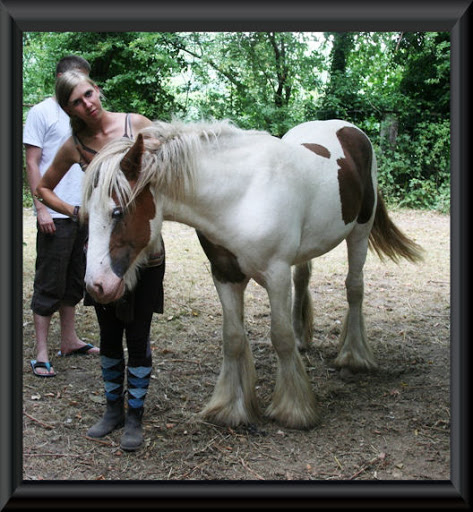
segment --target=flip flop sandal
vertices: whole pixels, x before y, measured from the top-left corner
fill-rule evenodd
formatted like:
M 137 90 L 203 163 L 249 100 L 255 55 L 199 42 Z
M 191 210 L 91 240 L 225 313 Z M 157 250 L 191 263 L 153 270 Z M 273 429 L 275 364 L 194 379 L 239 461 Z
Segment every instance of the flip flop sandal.
M 39 362 L 35 360 L 31 360 L 30 362 L 34 375 L 41 377 L 47 378 L 50 377 L 55 377 L 57 373 L 41 373 L 37 371 L 37 368 L 44 368 L 49 372 L 50 372 L 52 367 L 51 366 L 50 362 Z
M 62 357 L 67 357 L 75 355 L 90 355 L 88 354 L 91 349 L 96 348 L 91 344 L 89 343 L 69 353 L 63 355 L 61 351 L 58 351 L 57 356 Z

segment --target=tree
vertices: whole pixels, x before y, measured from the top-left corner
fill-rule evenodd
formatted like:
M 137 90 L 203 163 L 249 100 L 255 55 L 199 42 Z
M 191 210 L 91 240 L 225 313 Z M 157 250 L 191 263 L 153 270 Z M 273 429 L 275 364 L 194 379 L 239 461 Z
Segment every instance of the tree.
M 412 206 L 448 206 L 449 178 L 449 105 L 450 41 L 448 33 L 334 32 L 323 34 L 292 32 L 199 32 L 153 33 L 144 32 L 52 33 L 25 32 L 24 39 L 24 110 L 54 92 L 54 71 L 57 60 L 66 54 L 77 53 L 88 59 L 92 67 L 91 75 L 103 90 L 106 100 L 105 106 L 111 110 L 139 112 L 153 119 L 168 120 L 175 115 L 189 121 L 204 118 L 230 119 L 243 128 L 266 130 L 279 137 L 296 124 L 313 119 L 342 118 L 355 123 L 367 133 L 376 147 L 380 168 L 379 181 L 389 200 Z
M 347 119 L 350 112 L 354 112 L 357 106 L 357 93 L 359 86 L 357 79 L 358 77 L 349 72 L 348 65 L 351 53 L 354 47 L 354 33 L 340 32 L 342 33 L 327 33 L 326 37 L 332 39 L 332 49 L 330 55 L 330 63 L 329 76 L 320 108 L 319 119 Z
M 179 105 L 175 103 L 173 91 L 168 84 L 169 78 L 179 71 L 182 63 L 176 51 L 168 42 L 174 35 L 162 33 L 119 33 L 105 32 L 77 33 L 68 32 L 59 34 L 47 33 L 30 33 L 25 37 L 24 53 L 25 57 L 24 62 L 25 89 L 29 103 L 33 103 L 34 91 L 43 90 L 49 95 L 54 91 L 54 68 L 57 60 L 67 54 L 79 54 L 88 60 L 92 66 L 91 76 L 102 88 L 106 101 L 107 108 L 117 111 L 127 111 L 138 112 L 151 118 L 169 119 L 174 112 L 179 111 Z M 49 68 L 47 76 L 43 76 L 45 68 Z M 32 67 L 33 62 L 40 64 Z
M 309 51 L 308 42 L 314 38 L 307 35 L 294 33 L 276 33 L 270 32 L 244 33 L 193 33 L 176 41 L 176 45 L 188 61 L 188 79 L 181 89 L 181 93 L 186 99 L 186 107 L 192 97 L 195 109 L 200 115 L 220 118 L 227 117 L 237 120 L 241 126 L 265 129 L 276 135 L 282 135 L 300 119 L 304 112 L 303 104 L 313 100 L 310 92 L 321 79 L 313 72 L 317 67 L 321 67 L 322 60 L 319 54 Z

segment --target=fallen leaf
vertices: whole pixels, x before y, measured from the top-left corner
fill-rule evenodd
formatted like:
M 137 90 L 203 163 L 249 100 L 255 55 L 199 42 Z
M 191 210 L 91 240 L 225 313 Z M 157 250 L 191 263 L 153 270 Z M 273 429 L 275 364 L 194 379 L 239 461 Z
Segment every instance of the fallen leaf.
M 106 400 L 104 396 L 100 395 L 101 396 L 95 396 L 97 395 L 90 394 L 89 397 L 90 400 L 95 403 L 101 404 L 105 404 Z

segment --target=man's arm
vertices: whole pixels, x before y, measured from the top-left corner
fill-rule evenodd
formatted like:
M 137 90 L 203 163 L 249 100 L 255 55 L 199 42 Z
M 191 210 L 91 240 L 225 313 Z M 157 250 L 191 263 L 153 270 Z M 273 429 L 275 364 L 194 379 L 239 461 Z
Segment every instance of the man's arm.
M 39 163 L 41 159 L 42 149 L 36 146 L 25 144 L 26 166 L 27 177 L 37 214 L 37 220 L 40 231 L 47 233 L 55 233 L 55 227 L 54 222 L 46 206 L 35 197 L 35 192 L 41 178 L 41 174 L 39 168 Z

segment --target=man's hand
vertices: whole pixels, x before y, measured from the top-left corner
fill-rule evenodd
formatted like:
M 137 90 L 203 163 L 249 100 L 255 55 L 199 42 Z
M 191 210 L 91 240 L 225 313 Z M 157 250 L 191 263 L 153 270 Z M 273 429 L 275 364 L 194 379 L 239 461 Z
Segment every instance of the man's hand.
M 40 231 L 46 234 L 53 234 L 56 230 L 55 225 L 50 213 L 45 206 L 37 209 L 37 216 L 38 226 Z

